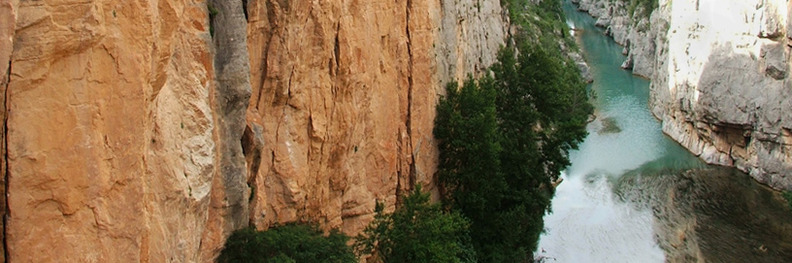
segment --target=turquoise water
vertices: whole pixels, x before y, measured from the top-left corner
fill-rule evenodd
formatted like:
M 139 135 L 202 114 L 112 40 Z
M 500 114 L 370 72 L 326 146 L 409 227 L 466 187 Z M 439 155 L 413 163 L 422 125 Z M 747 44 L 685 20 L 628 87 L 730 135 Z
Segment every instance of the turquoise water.
M 552 203 L 552 213 L 545 216 L 545 233 L 541 236 L 536 256 L 550 262 L 683 262 L 706 258 L 715 261 L 745 260 L 748 253 L 754 253 L 757 259 L 772 262 L 792 255 L 792 228 L 787 222 L 792 222 L 787 215 L 788 209 L 777 199 L 778 195 L 733 169 L 707 167 L 694 156 L 662 133 L 660 123 L 652 115 L 647 104 L 649 94 L 648 81 L 619 68 L 625 57 L 620 46 L 603 34 L 603 30 L 595 27 L 593 18 L 579 11 L 567 0 L 564 4 L 565 13 L 592 72 L 595 81 L 589 87 L 595 94 L 596 120 L 588 125 L 589 134 L 578 150 L 570 153 L 571 165 L 562 175 L 563 183 L 559 185 Z M 757 231 L 766 234 L 749 236 Z M 724 232 L 717 229 L 731 229 Z
M 597 119 L 588 126 L 589 135 L 576 151 L 570 155 L 572 165 L 563 173 L 564 182 L 558 187 L 552 206 L 552 213 L 545 217 L 546 233 L 541 237 L 539 255 L 562 262 L 664 262 L 664 253 L 655 241 L 652 223 L 653 217 L 651 211 L 637 208 L 627 203 L 617 201 L 612 190 L 611 179 L 651 161 L 664 160 L 667 165 L 681 168 L 698 164 L 697 158 L 662 134 L 660 123 L 650 114 L 647 103 L 649 94 L 648 81 L 637 77 L 619 67 L 626 57 L 622 54 L 622 47 L 604 35 L 602 29 L 594 27 L 594 20 L 586 14 L 578 12 L 568 3 L 564 3 L 568 24 L 573 25 L 578 42 L 591 69 L 594 80 L 590 87 L 596 95 L 595 104 Z M 603 132 L 603 119 L 618 127 L 620 132 L 613 133 Z

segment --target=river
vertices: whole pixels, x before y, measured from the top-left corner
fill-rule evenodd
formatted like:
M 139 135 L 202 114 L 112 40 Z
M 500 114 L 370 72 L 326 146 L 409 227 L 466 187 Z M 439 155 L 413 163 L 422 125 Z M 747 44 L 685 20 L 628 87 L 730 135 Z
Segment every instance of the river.
M 603 29 L 594 27 L 594 19 L 579 11 L 567 0 L 563 8 L 569 24 L 573 27 L 581 49 L 590 67 L 595 81 L 589 87 L 596 95 L 594 102 L 597 119 L 588 125 L 589 135 L 576 151 L 570 153 L 571 164 L 562 174 L 564 181 L 558 187 L 552 203 L 552 212 L 545 216 L 545 232 L 541 237 L 536 255 L 548 262 L 686 262 L 695 261 L 718 262 L 792 262 L 792 213 L 778 193 L 761 185 L 735 169 L 708 166 L 662 133 L 660 123 L 652 115 L 647 104 L 649 94 L 648 81 L 619 68 L 625 58 L 621 47 L 603 34 Z

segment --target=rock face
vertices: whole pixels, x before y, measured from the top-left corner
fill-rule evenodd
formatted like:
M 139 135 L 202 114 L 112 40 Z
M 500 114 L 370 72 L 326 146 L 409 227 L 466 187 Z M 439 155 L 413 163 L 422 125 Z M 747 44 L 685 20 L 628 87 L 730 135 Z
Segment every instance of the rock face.
M 662 35 L 663 31 L 657 30 L 653 25 L 662 23 L 661 18 L 651 12 L 645 11 L 640 7 L 635 8 L 630 14 L 628 1 L 584 0 L 573 0 L 578 6 L 580 10 L 586 11 L 597 18 L 596 25 L 606 28 L 606 34 L 610 36 L 619 44 L 625 47 L 625 54 L 629 55 L 622 65 L 623 68 L 632 70 L 634 74 L 645 77 L 651 77 L 655 69 L 654 64 L 656 49 L 656 39 Z
M 0 0 L 0 94 L 6 94 L 10 73 L 10 58 L 13 50 L 13 46 L 14 24 L 17 17 L 10 0 Z M 6 186 L 7 184 L 7 162 L 6 158 L 0 158 L 0 183 L 3 187 L 0 187 L 0 214 L 4 219 L 7 214 Z M 6 100 L 0 100 L 0 117 L 3 121 L 5 127 L 6 113 Z M 6 156 L 7 152 L 6 140 L 3 139 L 0 143 L 0 156 Z M 5 240 L 5 219 L 0 222 L 0 229 L 3 229 L 0 234 L 0 239 Z M 6 128 L 0 129 L 0 138 L 6 138 Z M 0 254 L 5 255 L 5 245 L 0 248 Z M 5 262 L 5 257 L 0 257 L 0 263 Z
M 792 190 L 792 110 L 792 83 L 788 74 L 791 33 L 787 24 L 791 22 L 788 2 L 779 0 L 720 1 L 662 1 L 649 18 L 640 18 L 636 21 L 624 22 L 624 17 L 638 17 L 627 15 L 624 1 L 580 0 L 580 7 L 599 17 L 598 23 L 608 27 L 608 32 L 629 51 L 627 64 L 632 64 L 634 73 L 652 78 L 650 105 L 654 114 L 662 120 L 664 132 L 707 162 L 736 167 L 746 172 L 759 181 L 778 189 Z M 640 37 L 645 24 L 651 25 L 643 33 L 645 37 Z
M 662 171 L 640 170 L 629 172 L 617 180 L 615 191 L 622 200 L 646 211 L 651 211 L 654 219 L 652 224 L 658 246 L 665 252 L 665 260 L 669 262 L 740 262 L 746 260 L 746 254 L 751 257 L 750 262 L 786 262 L 792 255 L 792 214 L 786 202 L 779 202 L 777 193 L 758 183 L 743 173 L 722 167 L 710 167 L 705 169 L 696 169 L 668 174 Z M 729 213 L 724 213 L 724 208 L 728 209 Z
M 218 84 L 224 81 L 215 69 L 213 45 L 209 32 L 206 3 L 178 1 L 13 1 L 11 10 L 15 15 L 10 75 L 5 95 L 7 120 L 6 124 L 8 209 L 6 233 L 7 260 L 14 262 L 119 262 L 148 261 L 191 262 L 206 260 L 199 251 L 221 246 L 229 223 L 216 218 L 235 214 L 232 204 L 216 205 L 223 195 L 225 161 L 235 152 L 225 148 L 220 138 L 231 120 L 221 119 L 222 111 L 216 104 L 227 103 Z M 204 237 L 203 233 L 214 233 L 213 238 Z
M 432 132 L 436 101 L 446 82 L 477 73 L 495 61 L 498 48 L 502 45 L 508 28 L 499 1 L 490 0 L 474 3 L 450 1 L 400 1 L 326 2 L 290 1 L 251 1 L 248 7 L 248 36 L 253 94 L 250 104 L 244 142 L 253 193 L 251 222 L 262 228 L 276 222 L 303 220 L 320 222 L 326 227 L 339 227 L 348 234 L 358 233 L 372 219 L 375 202 L 384 202 L 392 209 L 398 194 L 416 183 L 432 186 L 437 154 Z
M 398 194 L 418 182 L 432 189 L 437 153 L 432 134 L 435 104 L 446 82 L 479 72 L 494 61 L 499 46 L 503 45 L 509 24 L 497 0 L 482 0 L 475 3 L 448 1 L 276 1 L 210 0 L 75 1 L 71 0 L 35 1 L 0 0 L 0 89 L 3 121 L 0 174 L 8 200 L 0 199 L 0 213 L 5 214 L 5 261 L 18 262 L 212 262 L 231 231 L 251 224 L 263 229 L 274 223 L 301 220 L 319 222 L 326 228 L 338 227 L 354 235 L 372 218 L 375 201 L 385 202 L 392 210 Z

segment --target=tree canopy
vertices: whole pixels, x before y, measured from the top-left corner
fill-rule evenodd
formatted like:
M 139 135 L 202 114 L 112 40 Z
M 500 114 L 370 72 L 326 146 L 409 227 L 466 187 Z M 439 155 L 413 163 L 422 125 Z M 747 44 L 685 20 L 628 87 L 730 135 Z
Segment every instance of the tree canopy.
M 218 262 L 225 263 L 239 262 L 262 263 L 293 263 L 306 262 L 329 263 L 356 263 L 357 259 L 351 247 L 346 244 L 349 238 L 336 230 L 331 231 L 326 237 L 315 225 L 298 224 L 292 223 L 286 225 L 273 227 L 265 231 L 258 231 L 253 228 L 246 228 L 235 231 L 227 240 L 225 247 L 218 258 Z
M 390 214 L 383 213 L 384 207 L 381 203 L 377 203 L 375 219 L 356 239 L 355 245 L 356 251 L 360 254 L 369 254 L 376 253 L 377 257 L 385 263 L 398 263 L 405 262 L 422 263 L 459 263 L 476 262 L 475 253 L 471 246 L 468 231 L 469 222 L 457 212 L 444 212 L 438 204 L 432 204 L 428 193 L 423 193 L 419 184 L 409 195 L 403 198 L 402 205 Z
M 434 134 L 439 143 L 440 157 L 437 176 L 444 191 L 443 199 L 446 207 L 459 211 L 471 221 L 471 235 L 479 262 L 530 262 L 543 228 L 542 216 L 548 211 L 553 192 L 552 182 L 569 163 L 568 152 L 576 147 L 586 135 L 585 124 L 593 109 L 588 101 L 585 85 L 573 63 L 557 52 L 549 52 L 538 45 L 522 45 L 518 49 L 506 48 L 499 53 L 499 62 L 492 66 L 491 74 L 476 80 L 469 78 L 460 89 L 455 83 L 448 84 L 446 96 L 438 104 Z

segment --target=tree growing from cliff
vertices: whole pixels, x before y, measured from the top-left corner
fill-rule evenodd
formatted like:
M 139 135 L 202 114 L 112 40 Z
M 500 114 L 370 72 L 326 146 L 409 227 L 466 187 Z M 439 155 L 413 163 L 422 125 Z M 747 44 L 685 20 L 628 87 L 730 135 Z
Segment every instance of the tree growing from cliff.
M 356 237 L 355 246 L 356 251 L 361 254 L 370 254 L 375 253 L 380 260 L 385 263 L 399 263 L 403 262 L 420 263 L 460 263 L 476 261 L 475 253 L 471 246 L 468 231 L 469 222 L 458 213 L 448 212 L 443 211 L 439 204 L 431 204 L 428 193 L 423 193 L 419 184 L 410 195 L 404 197 L 402 205 L 391 214 L 384 213 L 384 207 L 381 203 L 377 204 L 375 218 L 360 235 Z
M 447 94 L 438 104 L 434 134 L 439 143 L 440 157 L 437 177 L 444 190 L 443 201 L 449 208 L 457 210 L 471 220 L 471 235 L 479 262 L 530 262 L 543 228 L 543 216 L 548 210 L 554 191 L 551 183 L 569 163 L 568 151 L 575 148 L 586 135 L 586 120 L 593 110 L 588 101 L 584 83 L 574 65 L 558 52 L 549 52 L 538 45 L 522 45 L 517 56 L 512 48 L 504 49 L 499 55 L 499 61 L 491 68 L 493 76 L 484 76 L 478 80 L 468 79 L 461 88 L 451 83 L 447 89 Z
M 356 263 L 357 259 L 354 254 L 351 247 L 346 244 L 349 238 L 336 230 L 331 231 L 326 237 L 315 225 L 295 224 L 294 223 L 281 226 L 276 226 L 265 231 L 258 231 L 253 228 L 246 228 L 235 231 L 228 239 L 217 261 L 223 263 L 241 262 L 260 263 L 286 263 L 309 262 L 338 263 Z

